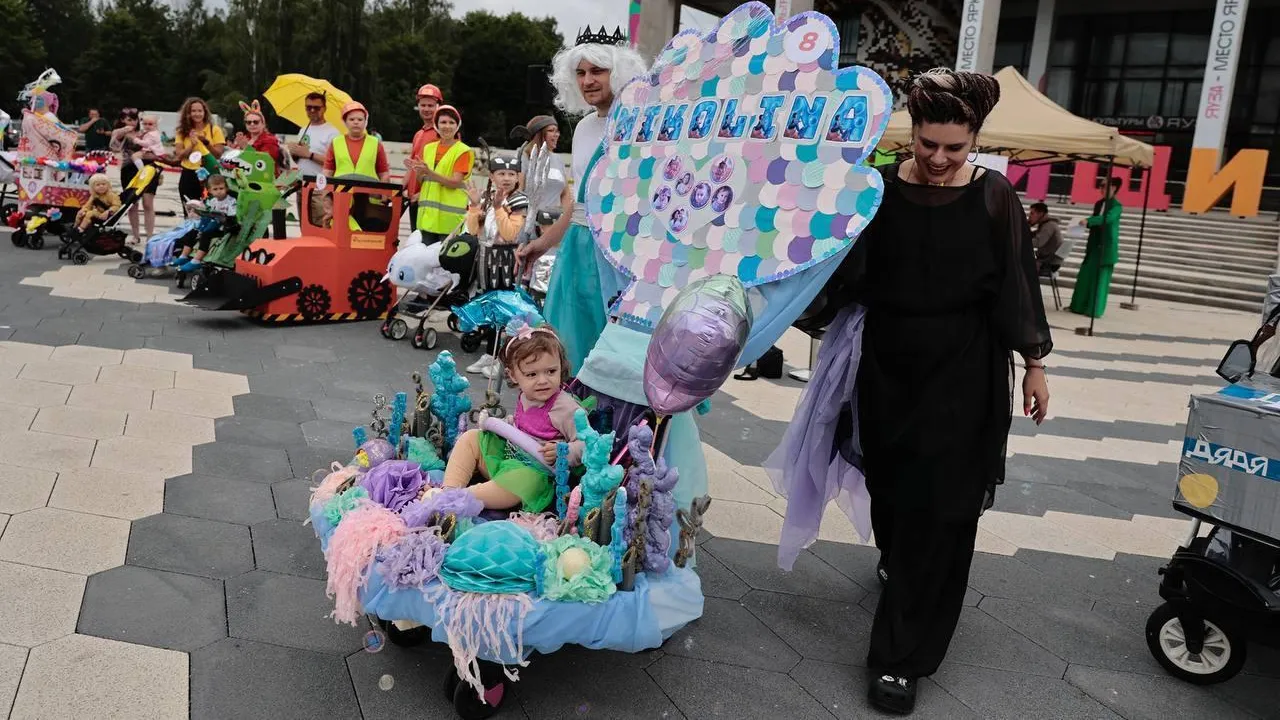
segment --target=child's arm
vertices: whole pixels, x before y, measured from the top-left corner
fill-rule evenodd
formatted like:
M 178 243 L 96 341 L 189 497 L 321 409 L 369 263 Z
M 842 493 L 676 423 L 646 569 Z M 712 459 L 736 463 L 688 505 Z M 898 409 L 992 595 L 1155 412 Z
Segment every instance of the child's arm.
M 495 218 L 497 222 L 499 236 L 505 243 L 512 243 L 516 242 L 524 225 L 525 211 L 510 212 L 504 207 L 495 208 Z
M 564 439 L 569 445 L 568 461 L 571 466 L 580 465 L 585 447 L 585 443 L 577 438 L 574 414 L 580 407 L 576 401 L 564 391 L 557 396 L 555 403 L 548 413 L 552 426 L 556 428 Z

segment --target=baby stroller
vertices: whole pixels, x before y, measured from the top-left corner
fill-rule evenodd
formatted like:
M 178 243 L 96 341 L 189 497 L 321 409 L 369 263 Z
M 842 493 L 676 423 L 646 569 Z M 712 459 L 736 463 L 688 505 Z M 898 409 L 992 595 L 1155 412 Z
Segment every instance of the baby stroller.
M 127 270 L 129 276 L 136 279 L 151 278 L 168 278 L 177 272 L 176 268 L 171 264 L 179 249 L 177 243 L 191 232 L 197 229 L 200 221 L 196 218 L 187 220 L 173 229 L 156 235 L 148 240 L 141 259 L 132 263 Z
M 1280 447 L 1280 408 L 1275 404 L 1280 388 L 1280 363 L 1268 373 L 1254 374 L 1259 348 L 1275 334 L 1280 305 L 1273 309 L 1252 340 L 1235 341 L 1218 367 L 1218 374 L 1232 384 L 1211 395 L 1193 396 L 1173 507 L 1195 519 L 1188 540 L 1162 569 L 1159 591 L 1165 602 L 1151 614 L 1145 630 L 1150 651 L 1165 670 L 1184 681 L 1204 685 L 1227 681 L 1243 668 L 1249 642 L 1280 648 L 1280 486 L 1275 458 Z M 1204 521 L 1215 525 L 1204 537 L 1199 536 Z
M 379 330 L 384 338 L 400 340 L 409 335 L 409 321 L 418 320 L 411 342 L 418 349 L 433 349 L 437 342 L 437 330 L 426 326 L 430 315 L 439 308 L 465 304 L 469 299 L 467 289 L 473 285 L 478 243 L 472 235 L 457 235 L 442 242 L 424 246 L 419 233 L 414 231 L 391 259 L 385 279 L 400 288 L 407 288 L 406 292 L 390 310 Z
M 72 229 L 63 236 L 63 245 L 58 252 L 59 259 L 69 259 L 76 265 L 87 264 L 91 255 L 105 256 L 115 254 L 135 264 L 143 259 L 142 253 L 129 247 L 127 243 L 127 233 L 118 226 L 131 208 L 141 200 L 142 192 L 154 179 L 159 170 L 154 164 L 145 164 L 121 194 L 121 206 L 115 213 L 100 221 L 96 221 L 88 228 L 83 231 Z

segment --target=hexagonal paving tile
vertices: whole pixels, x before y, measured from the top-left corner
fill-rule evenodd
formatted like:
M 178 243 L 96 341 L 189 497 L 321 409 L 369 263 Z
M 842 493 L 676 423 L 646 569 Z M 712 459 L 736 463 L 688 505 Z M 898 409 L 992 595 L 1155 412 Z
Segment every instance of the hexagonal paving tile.
M 212 442 L 215 438 L 214 419 L 157 410 L 142 410 L 128 413 L 124 434 L 126 437 L 139 438 L 171 444 L 176 442 L 191 446 Z
M 192 368 L 192 359 L 189 354 L 172 352 L 147 348 L 126 350 L 124 353 L 123 364 L 171 371 L 188 370 Z
M 233 400 L 236 417 L 251 417 L 285 422 L 298 423 L 316 419 L 316 414 L 310 401 L 269 395 L 252 394 L 235 396 Z
M 75 386 L 65 404 L 78 407 L 95 408 L 111 408 L 128 411 L 146 410 L 152 407 L 152 390 L 114 385 L 89 384 Z
M 731 540 L 717 537 L 707 542 L 700 548 L 713 555 L 736 575 L 755 589 L 857 603 L 868 591 L 808 552 L 801 552 L 791 572 L 784 572 L 777 567 L 777 547 L 769 544 Z
M 250 528 L 252 537 L 256 563 L 259 569 L 286 574 L 325 580 L 327 576 L 325 559 L 313 529 L 297 521 L 277 519 L 255 525 Z
M 98 376 L 97 383 L 130 387 L 148 390 L 158 390 L 174 387 L 175 371 L 132 365 L 117 365 L 102 368 Z
M 8 358 L 24 362 L 44 360 L 48 360 L 52 355 L 54 348 L 44 345 L 10 341 L 0 341 L 0 351 Z
M 68 345 L 55 348 L 49 357 L 53 360 L 97 366 L 114 365 L 120 364 L 124 358 L 124 351 L 79 345 Z
M 148 647 L 81 635 L 69 635 L 31 650 L 11 715 L 12 719 L 91 717 L 126 717 L 138 720 L 153 718 L 159 720 L 186 717 L 188 712 L 188 662 L 185 653 Z
M 271 489 L 265 484 L 200 475 L 187 475 L 166 480 L 165 486 L 164 509 L 169 513 L 247 525 L 275 518 L 276 514 Z
M 706 597 L 703 617 L 675 634 L 664 646 L 665 652 L 686 657 L 715 661 L 728 657 L 738 665 L 783 672 L 787 672 L 801 660 L 801 656 L 790 647 L 742 605 L 734 601 Z
M 276 515 L 280 518 L 287 520 L 304 521 L 309 518 L 309 506 L 312 484 L 309 480 L 292 480 L 273 484 L 271 487 L 274 498 Z
M 163 511 L 164 487 L 163 475 L 158 473 L 147 474 L 95 468 L 64 471 L 59 473 L 48 506 L 85 513 L 103 515 L 129 520 L 151 515 Z
M 13 432 L 20 432 L 28 430 L 40 408 L 4 402 L 0 402 L 0 433 Z
M 28 653 L 26 648 L 0 644 L 0 708 L 4 708 L 8 711 L 16 694 Z
M 216 440 L 241 444 L 268 447 L 276 447 L 284 445 L 295 445 L 303 442 L 303 435 L 298 423 L 270 420 L 252 417 L 231 416 L 220 418 L 215 421 Z
M 0 465 L 0 506 L 0 512 L 11 515 L 46 506 L 58 474 L 52 471 L 6 465 Z
M 42 432 L 83 438 L 102 439 L 121 436 L 124 432 L 126 412 L 107 408 L 96 408 L 60 406 L 41 408 L 31 427 L 32 431 Z
M 316 447 L 339 447 L 345 444 L 352 443 L 353 424 L 341 421 L 323 420 L 316 420 L 301 424 L 301 428 L 307 444 Z
M 855 604 L 758 591 L 750 593 L 741 600 L 746 608 L 793 649 L 806 658 L 830 662 L 862 665 L 864 660 L 863 650 L 869 642 L 873 614 Z
M 77 628 L 78 633 L 157 647 L 187 651 L 194 650 L 226 637 L 226 621 L 222 581 L 132 566 L 123 566 L 94 575 L 88 581 Z
M 320 653 L 233 638 L 216 643 L 191 653 L 190 717 L 194 720 L 225 720 L 229 718 L 348 718 L 360 715 L 345 662 L 341 656 Z
M 830 714 L 791 678 L 784 674 L 752 668 L 745 669 L 723 664 L 667 655 L 648 668 L 648 673 L 687 718 L 723 717 L 728 718 L 785 717 L 789 720 L 830 719 Z
M 249 385 L 247 380 L 243 375 L 206 370 L 193 369 L 177 371 L 175 379 L 175 387 L 177 388 L 230 396 L 249 393 Z
M 193 390 L 172 388 L 154 391 L 153 409 L 210 418 L 215 418 L 232 415 L 234 408 L 229 395 L 222 393 L 216 393 Z
M 224 442 L 196 446 L 192 452 L 192 463 L 195 473 L 268 483 L 288 479 L 294 475 L 290 469 L 288 454 L 281 448 L 268 448 Z
M 12 517 L 0 542 L 0 559 L 30 565 L 86 575 L 123 564 L 129 529 L 128 521 L 52 508 L 40 508 Z
M 191 446 L 178 440 L 168 443 L 159 443 L 153 440 L 133 437 L 118 437 L 99 441 L 93 456 L 92 467 L 125 471 L 132 471 L 144 466 L 148 472 L 168 477 L 191 473 Z
M 0 643 L 26 647 L 35 646 L 74 632 L 86 577 L 69 573 L 0 561 Z
M 57 406 L 66 404 L 71 388 L 65 385 L 40 381 L 16 379 L 0 379 L 0 401 L 32 407 Z
M 89 365 L 52 360 L 27 362 L 17 377 L 26 380 L 42 381 L 67 385 L 86 384 L 93 384 L 97 379 L 100 368 L 95 365 Z
M 58 471 L 88 467 L 94 451 L 95 441 L 91 439 L 79 438 L 40 432 L 15 432 L 0 436 L 0 462 L 18 466 Z
M 231 636 L 285 646 L 343 655 L 362 648 L 364 634 L 368 628 L 335 623 L 329 616 L 333 609 L 333 601 L 325 597 L 325 581 L 297 577 L 258 570 L 228 580 L 226 584 L 228 619 Z
M 174 515 L 165 513 L 134 521 L 130 534 L 126 559 L 128 564 L 219 579 L 233 577 L 253 569 L 254 565 L 249 529 L 245 526 Z

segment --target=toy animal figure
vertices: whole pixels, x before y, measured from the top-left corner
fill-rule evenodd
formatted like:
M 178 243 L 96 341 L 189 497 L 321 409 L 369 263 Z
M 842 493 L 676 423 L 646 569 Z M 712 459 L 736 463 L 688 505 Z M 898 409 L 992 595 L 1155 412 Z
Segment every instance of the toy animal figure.
M 679 539 L 680 546 L 674 559 L 675 566 L 684 569 L 689 559 L 693 558 L 696 552 L 696 540 L 703 523 L 703 516 L 711 503 L 711 499 L 708 495 L 692 500 L 690 508 L 677 510 L 677 516 L 681 529 Z
M 467 414 L 471 408 L 471 399 L 469 395 L 469 381 L 458 373 L 452 354 L 448 351 L 442 351 L 429 368 L 429 374 L 434 387 L 434 393 L 430 402 L 431 413 L 440 420 L 444 428 L 444 447 L 446 452 L 453 447 L 459 435 L 459 419 Z
M 283 196 L 285 190 L 296 183 L 299 175 L 297 170 L 287 171 L 276 178 L 274 162 L 270 156 L 252 149 L 244 149 L 235 159 L 235 168 L 228 180 L 229 189 L 237 196 L 237 219 L 240 229 L 236 234 L 215 241 L 206 257 L 204 262 L 228 268 L 234 267 L 236 260 L 253 241 L 263 237 L 270 222 L 273 209 L 287 209 L 288 205 Z
M 577 438 L 583 441 L 585 446 L 582 458 L 582 464 L 586 469 L 580 481 L 583 491 L 582 513 L 589 518 L 592 512 L 599 509 L 606 495 L 619 486 L 623 479 L 623 468 L 610 463 L 610 456 L 614 441 L 614 433 L 600 434 L 590 427 L 586 410 L 578 409 L 574 415 Z

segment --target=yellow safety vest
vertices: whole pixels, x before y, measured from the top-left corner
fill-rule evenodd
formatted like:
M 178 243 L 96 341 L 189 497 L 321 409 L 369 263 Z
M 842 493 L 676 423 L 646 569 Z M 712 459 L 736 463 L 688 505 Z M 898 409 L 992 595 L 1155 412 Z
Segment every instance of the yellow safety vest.
M 449 188 L 437 182 L 423 181 L 418 199 L 419 207 L 417 221 L 417 228 L 424 232 L 443 234 L 451 233 L 459 224 L 465 215 L 468 205 L 468 196 L 464 189 Z M 459 140 L 448 148 L 444 156 L 437 165 L 435 161 L 439 141 L 426 145 L 423 150 L 421 159 L 430 171 L 449 176 L 456 161 L 465 153 L 471 152 L 471 148 Z M 447 169 L 446 173 L 437 170 L 437 166 Z
M 333 145 L 335 161 L 334 176 L 339 177 L 346 175 L 361 175 L 377 181 L 377 152 L 379 140 L 371 135 L 366 135 L 365 140 L 361 148 L 359 156 L 353 164 L 345 136 L 334 137 Z M 349 229 L 355 231 L 361 230 L 359 224 L 349 216 Z

